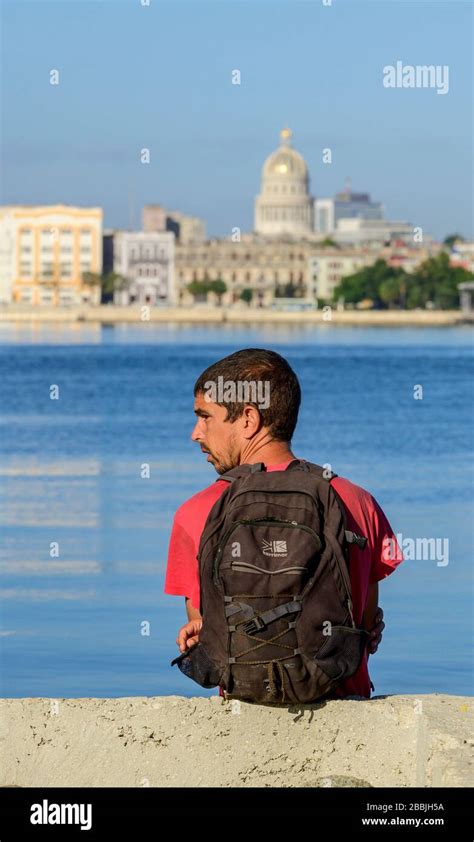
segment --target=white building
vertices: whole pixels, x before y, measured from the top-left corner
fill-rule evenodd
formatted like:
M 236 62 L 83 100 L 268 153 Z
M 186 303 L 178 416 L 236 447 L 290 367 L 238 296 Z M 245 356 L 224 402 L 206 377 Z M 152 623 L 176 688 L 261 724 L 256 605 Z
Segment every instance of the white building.
M 372 220 L 357 218 L 339 219 L 335 230 L 331 236 L 333 240 L 339 244 L 351 246 L 364 245 L 376 247 L 391 241 L 400 241 L 413 246 L 418 245 L 415 236 L 417 229 L 411 223 L 402 221 Z M 421 245 L 426 245 L 431 242 L 431 237 L 424 233 Z
M 86 283 L 87 273 L 97 276 L 102 272 L 102 209 L 57 205 L 53 206 L 0 206 L 0 303 L 23 302 L 35 305 L 58 305 L 87 303 L 96 304 L 100 303 L 101 292 L 100 283 Z
M 302 156 L 291 147 L 291 131 L 286 128 L 280 132 L 281 144 L 265 161 L 262 172 L 261 191 L 255 202 L 255 233 L 266 235 L 290 235 L 296 237 L 304 237 L 313 233 L 313 218 L 314 200 L 309 191 L 309 178 L 307 166 Z
M 334 290 L 339 284 L 343 277 L 350 275 L 358 271 L 363 267 L 372 264 L 375 259 L 374 255 L 367 253 L 363 254 L 359 252 L 346 250 L 342 253 L 334 248 L 330 251 L 325 249 L 324 253 L 315 254 L 310 257 L 308 263 L 308 279 L 307 294 L 317 299 L 328 300 L 332 299 Z
M 124 289 L 115 291 L 114 303 L 124 305 L 135 303 L 142 304 L 176 303 L 174 272 L 175 246 L 175 235 L 171 232 L 131 232 L 119 231 L 114 233 L 113 256 L 114 271 L 125 279 L 127 283 Z

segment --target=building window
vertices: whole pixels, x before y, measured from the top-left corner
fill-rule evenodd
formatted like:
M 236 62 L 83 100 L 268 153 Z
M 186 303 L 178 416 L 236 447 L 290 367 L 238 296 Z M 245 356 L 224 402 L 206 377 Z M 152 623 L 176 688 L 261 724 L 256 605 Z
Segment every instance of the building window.
M 72 264 L 70 263 L 61 263 L 60 268 L 60 274 L 61 278 L 67 278 L 72 277 Z

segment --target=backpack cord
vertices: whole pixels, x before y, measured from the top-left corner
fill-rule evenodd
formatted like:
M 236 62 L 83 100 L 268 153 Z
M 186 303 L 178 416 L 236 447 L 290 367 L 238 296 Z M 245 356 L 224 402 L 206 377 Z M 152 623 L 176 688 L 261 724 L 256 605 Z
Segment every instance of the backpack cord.
M 279 694 L 274 680 L 274 676 L 273 672 L 274 668 L 274 661 L 270 661 L 268 664 L 268 675 L 269 691 L 271 695 L 275 697 Z

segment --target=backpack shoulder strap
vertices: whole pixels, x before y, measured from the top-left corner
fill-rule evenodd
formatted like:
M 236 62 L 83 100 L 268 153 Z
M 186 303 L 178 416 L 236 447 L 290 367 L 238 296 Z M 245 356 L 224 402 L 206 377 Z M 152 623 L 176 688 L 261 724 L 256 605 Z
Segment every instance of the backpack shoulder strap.
M 338 476 L 338 474 L 326 467 L 305 460 L 295 459 L 287 466 L 286 470 L 300 470 L 318 475 L 323 479 L 329 481 Z
M 219 476 L 215 481 L 223 480 L 230 483 L 243 476 L 264 471 L 266 471 L 266 468 L 263 462 L 258 462 L 260 463 L 246 464 L 239 465 Z

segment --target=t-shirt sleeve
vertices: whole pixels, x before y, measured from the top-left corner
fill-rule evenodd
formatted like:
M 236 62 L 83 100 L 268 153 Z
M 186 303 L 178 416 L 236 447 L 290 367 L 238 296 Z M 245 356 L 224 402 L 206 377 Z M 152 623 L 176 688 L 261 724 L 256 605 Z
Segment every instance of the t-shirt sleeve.
M 192 605 L 199 610 L 200 604 L 199 570 L 194 541 L 175 515 L 169 543 L 167 564 L 165 578 L 164 592 L 173 595 L 179 595 L 190 598 Z
M 372 499 L 372 539 L 373 553 L 369 583 L 372 584 L 389 576 L 404 559 L 395 535 L 389 522 L 384 512 L 373 496 Z

